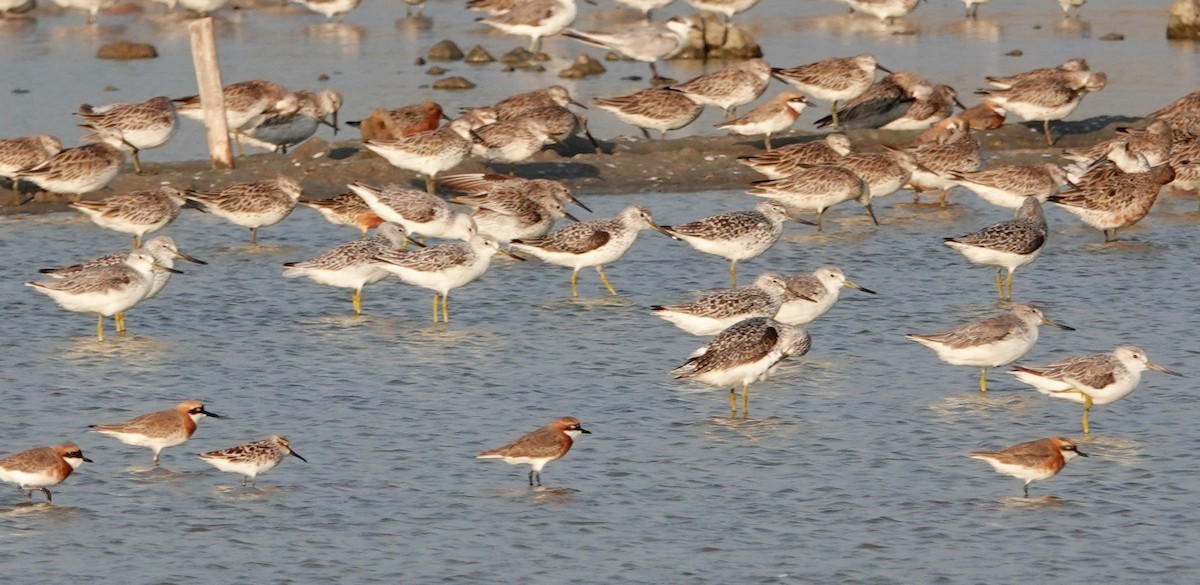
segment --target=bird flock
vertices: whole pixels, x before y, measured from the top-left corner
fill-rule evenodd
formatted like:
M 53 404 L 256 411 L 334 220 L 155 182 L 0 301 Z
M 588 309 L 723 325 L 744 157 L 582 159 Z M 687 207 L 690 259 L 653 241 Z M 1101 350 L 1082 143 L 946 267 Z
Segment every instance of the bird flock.
M 1163 186 L 1194 191 L 1200 184 L 1200 91 L 1151 113 L 1149 125 L 1126 128 L 1105 143 L 1063 153 L 1069 166 L 1040 163 L 985 168 L 977 131 L 998 127 L 1008 112 L 1042 124 L 1048 146 L 1054 143 L 1050 122 L 1066 118 L 1086 95 L 1103 90 L 1108 76 L 1091 70 L 1084 59 L 1004 77 L 986 77 L 977 107 L 963 107 L 955 91 L 910 72 L 889 72 L 868 54 L 779 69 L 754 58 L 694 79 L 591 102 L 634 127 L 665 133 L 694 121 L 705 106 L 718 107 L 729 117 L 764 94 L 773 78 L 795 87 L 718 126 L 739 135 L 764 136 L 763 151 L 736 161 L 766 177 L 747 186 L 746 194 L 762 199 L 758 204 L 676 225 L 659 225 L 645 206 L 631 205 L 612 218 L 581 221 L 566 209 L 569 204 L 591 211 L 574 197 L 566 182 L 494 173 L 445 174 L 473 155 L 490 164 L 522 162 L 548 145 L 582 133 L 592 140 L 574 97 L 559 85 L 518 94 L 486 107 L 470 109 L 441 126 L 442 108 L 429 102 L 395 109 L 379 108 L 359 124 L 364 148 L 425 179 L 425 189 L 349 182 L 346 192 L 327 199 L 309 199 L 297 179 L 281 176 L 207 191 L 168 186 L 70 203 L 98 226 L 132 236 L 133 248 L 67 267 L 43 269 L 48 279 L 26 283 L 70 311 L 98 315 L 96 338 L 104 342 L 104 318 L 114 317 L 118 334 L 125 331 L 125 313 L 162 292 L 179 258 L 202 265 L 168 237 L 142 238 L 165 228 L 187 207 L 249 230 L 251 245 L 258 242 L 258 229 L 278 225 L 303 203 L 334 224 L 356 228 L 362 236 L 309 259 L 284 264 L 280 277 L 304 277 L 328 286 L 351 289 L 353 313 L 362 314 L 362 288 L 390 277 L 433 292 L 432 321 L 449 323 L 449 293 L 483 277 L 497 254 L 570 268 L 571 296 L 579 297 L 579 270 L 593 266 L 609 295 L 618 295 L 603 268 L 623 257 L 643 230 L 651 230 L 728 261 L 732 288 L 713 291 L 686 303 L 656 305 L 648 312 L 694 335 L 712 338 L 671 370 L 674 377 L 728 390 L 732 417 L 738 416 L 737 387 L 742 387 L 741 415 L 748 418 L 749 386 L 767 378 L 782 360 L 807 354 L 814 340 L 802 326 L 828 312 L 845 286 L 874 295 L 833 265 L 796 275 L 763 272 L 750 285 L 737 287 L 737 264 L 757 257 L 778 243 L 788 220 L 822 231 L 824 214 L 836 205 L 855 200 L 883 230 L 871 201 L 910 188 L 916 203 L 925 192 L 936 192 L 943 206 L 951 189 L 960 186 L 1016 216 L 944 242 L 972 263 L 996 267 L 997 297 L 1008 313 L 933 334 L 908 334 L 949 364 L 980 368 L 980 393 L 987 393 L 987 370 L 1016 363 L 1035 345 L 1041 323 L 1069 330 L 1030 304 L 1013 304 L 1013 272 L 1034 262 L 1050 236 L 1042 204 L 1053 203 L 1103 232 L 1106 243 L 1148 214 Z M 103 188 L 121 171 L 125 152 L 131 152 L 134 173 L 144 173 L 137 152 L 162 145 L 176 133 L 176 115 L 199 116 L 199 97 L 155 97 L 139 104 L 82 105 L 78 114 L 90 143 L 65 149 L 55 136 L 29 136 L 0 140 L 0 174 L 19 190 L 23 180 L 51 192 L 83 196 Z M 283 151 L 313 135 L 322 123 L 336 129 L 342 95 L 334 90 L 292 91 L 270 81 L 252 80 L 225 87 L 226 117 L 233 140 Z M 674 54 L 695 27 L 673 18 L 656 37 L 649 28 L 604 35 L 569 29 L 575 15 L 574 0 L 472 0 L 468 7 L 492 14 L 482 22 L 509 33 L 529 36 L 535 53 L 542 37 L 559 33 L 648 62 L 657 82 L 655 62 Z M 1083 433 L 1088 434 L 1090 407 L 1113 403 L 1135 390 L 1145 369 L 1180 375 L 1150 361 L 1142 349 L 1124 344 L 1109 353 L 1070 358 L 1042 366 L 1015 365 L 1011 374 L 1042 394 L 1083 404 Z M 186 442 L 207 410 L 190 400 L 165 411 L 93 430 L 155 452 Z M 1079 450 L 1071 439 L 1056 437 L 970 454 L 1027 483 L 1055 475 Z M 26 451 L 0 461 L 0 478 L 31 493 L 58 484 L 86 459 L 74 443 Z M 839 131 L 811 141 L 774 147 L 770 136 L 788 129 L 811 99 L 831 102 L 821 127 L 920 130 L 911 142 L 873 148 L 854 144 Z M 567 416 L 481 457 L 531 465 L 529 485 L 539 485 L 542 466 L 564 455 L 583 430 L 579 420 Z M 220 469 L 240 473 L 251 482 L 293 452 L 286 438 L 276 437 L 200 456 Z M 885 20 L 906 15 L 917 2 L 846 0 L 852 9 Z M 688 0 L 691 4 L 732 17 L 756 1 Z M 353 9 L 359 2 L 303 0 L 303 4 L 334 19 Z M 649 15 L 661 2 L 627 2 Z M 551 22 L 522 23 L 534 9 Z M 197 6 L 221 6 L 179 0 L 189 10 Z M 970 16 L 983 2 L 965 2 Z M 438 189 L 460 193 L 446 199 Z

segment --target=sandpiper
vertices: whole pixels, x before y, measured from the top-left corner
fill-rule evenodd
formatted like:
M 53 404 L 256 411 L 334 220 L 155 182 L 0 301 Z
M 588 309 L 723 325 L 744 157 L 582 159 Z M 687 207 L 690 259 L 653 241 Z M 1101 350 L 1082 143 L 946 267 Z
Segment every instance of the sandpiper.
M 689 223 L 670 226 L 661 226 L 665 232 L 703 253 L 715 255 L 730 260 L 730 274 L 733 286 L 737 286 L 736 273 L 737 261 L 757 257 L 773 246 L 782 234 L 784 221 L 790 218 L 785 207 L 775 202 L 765 201 L 759 203 L 754 210 L 724 213 L 711 216 Z
M 147 234 L 161 230 L 173 221 L 179 214 L 181 207 L 185 202 L 183 192 L 168 186 L 161 186 L 154 189 L 120 194 L 100 200 L 73 202 L 70 206 L 86 215 L 94 223 L 103 228 L 132 235 L 132 244 L 134 248 L 141 247 L 141 238 Z
M 465 118 L 459 118 L 438 129 L 389 140 L 368 140 L 363 143 L 365 147 L 378 154 L 394 166 L 422 174 L 426 181 L 426 188 L 429 193 L 435 193 L 434 180 L 438 173 L 457 166 L 470 153 L 472 146 L 471 136 L 472 122 Z
M 1000 300 L 1012 300 L 1012 280 L 1015 269 L 1033 262 L 1038 256 L 1048 237 L 1047 226 L 1041 205 L 1035 197 L 1027 197 L 1014 219 L 994 224 L 976 232 L 962 236 L 945 239 L 944 244 L 961 252 L 971 263 L 997 266 L 996 284 Z M 1006 268 L 1008 272 L 1007 279 L 1002 284 L 1001 273 Z
M 664 140 L 667 131 L 684 127 L 696 119 L 704 108 L 691 99 L 684 93 L 676 90 L 663 88 L 650 88 L 630 95 L 608 98 L 596 98 L 592 101 L 597 107 L 611 112 L 621 121 L 640 128 L 645 138 L 650 138 L 649 129 L 659 130 Z
M 838 102 L 857 98 L 869 89 L 874 82 L 876 69 L 891 73 L 887 69 L 878 65 L 874 56 L 869 54 L 863 54 L 852 57 L 828 59 L 793 68 L 780 68 L 772 69 L 772 74 L 779 79 L 796 87 L 816 99 L 831 102 L 831 125 L 839 128 L 838 111 Z
M 878 82 L 872 84 L 856 97 L 846 102 L 835 113 L 817 120 L 815 124 L 819 127 L 834 126 L 842 128 L 880 128 L 904 116 L 916 100 L 927 99 L 933 93 L 933 85 L 915 74 L 904 72 L 894 72 L 886 76 Z
M 800 325 L 809 323 L 824 314 L 837 302 L 842 288 L 847 287 L 869 294 L 878 294 L 846 278 L 842 270 L 835 266 L 824 266 L 809 274 L 800 274 L 786 278 L 786 289 L 783 296 L 783 302 L 775 317 L 777 321 L 789 325 Z
M 348 191 L 327 199 L 317 200 L 299 200 L 300 204 L 315 209 L 330 223 L 337 225 L 345 225 L 357 228 L 362 236 L 366 236 L 368 231 L 379 226 L 384 220 L 374 213 L 362 198 L 352 191 Z
M 1006 89 L 989 89 L 976 92 L 981 98 L 1017 115 L 1026 120 L 1038 120 L 1043 121 L 1045 137 L 1048 145 L 1053 145 L 1054 139 L 1050 131 L 1050 121 L 1063 119 L 1072 113 L 1086 94 L 1102 90 L 1107 82 L 1106 74 L 1083 71 L 1066 72 L 1059 78 L 1036 78 L 1019 82 Z
M 288 439 L 284 436 L 274 435 L 266 439 L 245 444 L 236 447 L 199 454 L 199 458 L 211 464 L 219 470 L 243 475 L 242 486 L 246 486 L 248 480 L 251 486 L 255 485 L 257 476 L 269 472 L 279 465 L 288 454 L 308 463 L 306 459 L 293 450 Z
M 384 280 L 389 273 L 376 265 L 373 258 L 392 250 L 399 249 L 409 239 L 403 228 L 399 224 L 385 223 L 380 225 L 375 236 L 348 242 L 306 261 L 285 263 L 284 277 L 306 277 L 318 283 L 336 287 L 353 289 L 352 304 L 356 315 L 362 315 L 361 296 L 363 286 Z
M 302 193 L 301 185 L 293 179 L 285 177 L 275 179 L 231 185 L 215 192 L 185 191 L 185 198 L 197 203 L 203 210 L 237 225 L 249 228 L 251 245 L 257 244 L 257 229 L 277 224 L 290 215 Z
M 348 126 L 359 128 L 362 140 L 379 139 L 394 139 L 409 135 L 436 129 L 444 115 L 442 108 L 438 103 L 427 101 L 390 110 L 383 108 L 375 108 L 368 117 L 358 121 L 347 121 Z
M 395 275 L 407 283 L 434 291 L 433 304 L 434 323 L 438 322 L 438 305 L 441 298 L 441 320 L 448 323 L 448 296 L 450 291 L 470 283 L 482 276 L 488 269 L 495 254 L 501 253 L 520 260 L 508 252 L 500 249 L 497 241 L 487 236 L 473 235 L 465 241 L 414 250 L 390 250 L 374 257 L 375 265 Z
M 1033 163 L 1029 164 L 1011 164 L 974 171 L 960 172 L 953 171 L 948 174 L 959 184 L 975 193 L 986 202 L 1009 209 L 1019 209 L 1027 198 L 1034 198 L 1041 202 L 1045 202 L 1049 196 L 1058 193 L 1059 189 L 1067 183 L 1067 174 L 1061 167 L 1052 163 Z
M 868 185 L 854 172 L 835 165 L 823 165 L 811 166 L 785 178 L 754 182 L 749 194 L 774 200 L 782 204 L 785 208 L 806 211 L 816 211 L 816 227 L 821 231 L 823 214 L 829 208 L 844 201 L 856 200 L 863 204 L 874 221 L 874 215 L 870 205 Z
M 19 180 L 16 175 L 21 170 L 39 165 L 49 160 L 55 155 L 62 151 L 61 141 L 50 135 L 35 135 L 6 139 L 0 139 L 0 176 L 11 180 L 13 191 L 19 191 Z
M 565 32 L 565 36 L 596 46 L 620 53 L 631 59 L 648 63 L 652 74 L 651 82 L 656 84 L 673 82 L 660 76 L 655 65 L 656 61 L 669 59 L 680 53 L 687 45 L 688 37 L 691 31 L 699 28 L 692 20 L 676 17 L 659 24 L 646 22 L 618 32 L 607 33 L 601 32 L 589 32 L 570 29 Z
M 762 59 L 748 59 L 725 69 L 699 76 L 680 84 L 674 85 L 673 89 L 686 93 L 693 101 L 703 105 L 713 105 L 721 108 L 726 118 L 739 107 L 751 103 L 763 94 L 770 82 L 772 68 Z
M 482 19 L 483 23 L 493 27 L 507 34 L 529 36 L 531 40 L 529 49 L 530 53 L 539 54 L 541 46 L 541 39 L 561 32 L 569 27 L 576 17 L 577 11 L 575 0 L 530 0 L 513 5 L 508 11 Z
M 457 239 L 466 240 L 477 232 L 476 227 L 469 217 L 454 210 L 445 200 L 426 192 L 390 185 L 383 188 L 377 188 L 361 183 L 352 183 L 347 186 L 356 194 L 383 220 L 399 224 L 404 227 L 407 234 L 447 239 Z
M 279 114 L 266 118 L 252 127 L 243 127 L 240 131 L 243 140 L 248 144 L 265 148 L 275 152 L 286 153 L 289 147 L 300 144 L 315 134 L 320 124 L 330 125 L 336 135 L 338 130 L 337 117 L 343 101 L 342 95 L 334 89 L 326 88 L 316 93 L 305 91 L 296 92 L 299 107 L 295 112 L 288 114 Z
M 327 22 L 331 21 L 344 22 L 345 15 L 354 9 L 360 4 L 361 0 L 289 0 L 303 5 L 310 10 L 321 14 L 325 17 Z
M 136 174 L 143 174 L 138 155 L 140 151 L 158 147 L 166 143 L 177 131 L 176 107 L 170 97 L 160 96 L 137 104 L 127 104 L 119 103 L 96 107 L 86 104 L 82 105 L 78 114 L 85 123 L 80 126 L 92 132 L 85 140 L 105 142 L 117 148 L 130 151 Z
M 15 179 L 24 179 L 34 183 L 47 192 L 75 195 L 75 201 L 82 195 L 105 188 L 119 173 L 124 156 L 122 151 L 106 143 L 99 142 L 66 149 L 59 152 L 43 162 L 16 172 Z
M 650 308 L 655 315 L 694 335 L 714 335 L 742 320 L 754 317 L 774 317 L 780 308 L 787 285 L 783 277 L 777 273 L 769 272 L 761 275 L 749 286 L 720 290 L 705 294 L 690 302 L 678 305 L 655 305 Z
M 738 162 L 749 167 L 771 179 L 779 179 L 794 174 L 811 165 L 825 165 L 834 164 L 840 159 L 851 152 L 851 143 L 844 133 L 827 134 L 822 140 L 785 145 L 768 152 L 753 155 L 738 157 Z
M 1117 230 L 1134 225 L 1147 215 L 1155 202 L 1161 187 L 1175 181 L 1174 169 L 1168 162 L 1146 172 L 1118 174 L 1086 182 L 1049 197 L 1049 201 L 1058 205 L 1079 218 L 1085 223 L 1103 231 L 1106 242 L 1117 240 Z

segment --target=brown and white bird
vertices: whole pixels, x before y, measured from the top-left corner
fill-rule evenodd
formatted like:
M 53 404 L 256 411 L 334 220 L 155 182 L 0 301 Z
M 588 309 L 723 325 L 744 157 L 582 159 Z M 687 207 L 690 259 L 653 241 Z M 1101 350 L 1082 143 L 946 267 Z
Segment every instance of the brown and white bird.
M 159 466 L 159 455 L 163 449 L 183 444 L 193 435 L 197 428 L 197 422 L 204 417 L 222 418 L 206 410 L 203 402 L 192 400 L 181 403 L 170 409 L 146 414 L 121 423 L 90 425 L 92 431 L 111 436 L 124 444 L 148 448 L 154 451 L 154 466 Z
M 185 198 L 198 204 L 202 210 L 208 212 L 229 222 L 249 229 L 251 244 L 257 244 L 257 229 L 277 224 L 285 219 L 294 209 L 303 191 L 299 183 L 287 176 L 275 179 L 231 185 L 217 192 L 185 191 Z
M 383 221 L 355 192 L 349 191 L 327 199 L 315 200 L 300 200 L 299 203 L 318 211 L 329 223 L 354 227 L 360 231 L 360 235 L 365 237 L 368 231 L 379 226 Z
M 664 140 L 668 131 L 684 127 L 696 119 L 703 110 L 703 106 L 694 101 L 681 91 L 663 88 L 649 88 L 630 95 L 608 98 L 594 98 L 593 103 L 599 108 L 611 112 L 621 121 L 641 129 L 644 136 L 650 138 L 649 129 L 658 130 Z
M 66 149 L 59 152 L 42 163 L 16 172 L 14 178 L 28 180 L 47 192 L 75 195 L 77 201 L 81 195 L 105 188 L 119 174 L 124 155 L 120 150 L 106 143 L 99 142 Z
M 970 457 L 988 462 L 997 472 L 1024 480 L 1024 496 L 1029 497 L 1029 483 L 1048 479 L 1058 474 L 1070 460 L 1077 456 L 1088 457 L 1085 453 L 1079 451 L 1076 442 L 1069 438 L 1053 437 L 1017 444 L 999 451 L 976 451 L 968 453 Z
M 300 105 L 296 94 L 281 85 L 266 80 L 250 80 L 229 85 L 223 88 L 226 123 L 241 152 L 240 132 L 242 128 L 250 128 L 258 125 L 261 121 L 274 116 L 292 114 L 298 111 Z M 198 94 L 175 99 L 178 114 L 202 122 L 204 118 L 203 108 Z
M 84 214 L 98 226 L 122 233 L 130 234 L 133 238 L 133 248 L 140 248 L 142 236 L 161 230 L 173 221 L 179 214 L 181 207 L 186 201 L 182 192 L 169 186 L 161 186 L 155 189 L 118 194 L 101 200 L 73 202 L 69 206 Z
M 510 464 L 530 464 L 529 486 L 541 486 L 541 471 L 545 465 L 566 455 L 571 448 L 575 439 L 581 434 L 590 434 L 590 431 L 583 429 L 580 420 L 574 417 L 562 417 L 502 447 L 482 452 L 476 457 L 480 459 L 500 459 Z
M 944 244 L 957 250 L 973 263 L 997 267 L 996 285 L 1000 300 L 1012 300 L 1012 280 L 1015 269 L 1032 263 L 1040 253 L 1048 237 L 1048 231 L 1042 207 L 1037 198 L 1029 197 L 1024 200 L 1014 219 L 994 224 L 976 232 L 943 240 Z M 1001 274 L 1006 268 L 1008 272 L 1006 284 L 1001 282 Z
M 0 177 L 10 179 L 14 191 L 19 191 L 19 180 L 16 175 L 21 170 L 36 166 L 47 161 L 52 157 L 62 151 L 62 144 L 56 137 L 49 135 L 36 135 L 5 139 L 0 139 Z
M 738 63 L 728 68 L 696 77 L 683 83 L 674 85 L 673 89 L 686 93 L 692 100 L 703 105 L 712 105 L 722 108 L 724 118 L 728 117 L 731 112 L 736 113 L 738 107 L 751 103 L 763 94 L 770 82 L 772 68 L 762 59 L 750 59 Z
M 1175 180 L 1175 172 L 1170 163 L 1164 163 L 1143 173 L 1121 173 L 1086 182 L 1049 197 L 1049 201 L 1065 209 L 1087 224 L 1103 231 L 1106 242 L 1117 240 L 1117 230 L 1134 225 L 1146 216 L 1155 202 L 1161 188 Z
M 831 126 L 840 128 L 838 116 L 838 101 L 854 100 L 868 90 L 874 82 L 876 69 L 891 73 L 887 68 L 878 65 L 874 56 L 869 54 L 862 54 L 853 57 L 828 59 L 793 68 L 780 68 L 772 69 L 772 74 L 777 78 L 796 87 L 803 92 L 817 99 L 831 102 Z
M 981 90 L 976 92 L 983 100 L 994 104 L 1026 120 L 1043 121 L 1045 138 L 1048 145 L 1053 145 L 1054 139 L 1050 131 L 1050 122 L 1063 119 L 1072 113 L 1086 94 L 1102 90 L 1106 86 L 1107 76 L 1103 73 L 1096 73 L 1084 71 L 1066 72 L 1060 77 L 1040 77 L 1020 81 L 1007 88 Z
M 52 494 L 47 488 L 61 483 L 84 462 L 93 462 L 83 455 L 79 447 L 71 442 L 51 447 L 41 447 L 27 450 L 0 460 L 0 481 L 16 484 L 22 491 L 27 491 L 31 500 L 33 491 L 40 491 L 47 497 L 47 501 L 52 501 Z
M 870 86 L 856 97 L 848 101 L 832 115 L 821 118 L 815 124 L 819 127 L 834 126 L 842 128 L 880 128 L 904 116 L 912 106 L 915 101 L 927 99 L 932 95 L 934 86 L 922 78 L 914 74 L 905 72 L 894 72 Z
M 437 129 L 444 116 L 442 107 L 435 102 L 428 101 L 390 110 L 383 108 L 375 108 L 368 117 L 362 120 L 346 122 L 350 127 L 359 127 L 362 140 L 380 139 L 388 140 Z
M 122 150 L 130 151 L 136 174 L 143 174 L 139 158 L 139 151 L 162 146 L 174 135 L 178 127 L 175 103 L 169 97 L 159 96 L 141 103 L 131 104 L 118 103 L 95 107 L 84 103 L 77 114 L 85 122 L 81 127 L 92 132 L 85 140 L 107 143 Z
M 771 179 L 779 179 L 796 173 L 808 166 L 833 164 L 851 152 L 851 142 L 845 134 L 839 133 L 827 134 L 822 140 L 790 144 L 760 154 L 738 157 L 738 162 L 749 167 Z
M 772 134 L 786 130 L 792 126 L 795 121 L 807 106 L 811 105 L 801 92 L 783 92 L 739 118 L 721 123 L 716 125 L 717 128 L 725 129 L 740 135 L 752 135 L 763 134 L 766 151 L 772 150 L 770 138 Z
M 271 471 L 281 463 L 287 454 L 307 463 L 306 459 L 293 450 L 288 439 L 284 436 L 276 435 L 263 440 L 253 442 L 230 448 L 200 454 L 199 458 L 207 462 L 222 471 L 243 475 L 242 486 L 246 486 L 248 481 L 255 486 L 257 476 Z

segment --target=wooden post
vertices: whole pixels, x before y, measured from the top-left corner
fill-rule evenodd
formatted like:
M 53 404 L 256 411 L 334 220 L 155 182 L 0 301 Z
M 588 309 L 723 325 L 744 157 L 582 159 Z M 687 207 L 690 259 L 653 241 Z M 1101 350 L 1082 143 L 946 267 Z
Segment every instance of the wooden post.
M 233 154 L 229 139 L 229 131 L 226 118 L 223 90 L 215 44 L 212 17 L 206 17 L 192 22 L 188 26 L 194 65 L 204 117 L 208 146 L 214 169 L 234 168 Z

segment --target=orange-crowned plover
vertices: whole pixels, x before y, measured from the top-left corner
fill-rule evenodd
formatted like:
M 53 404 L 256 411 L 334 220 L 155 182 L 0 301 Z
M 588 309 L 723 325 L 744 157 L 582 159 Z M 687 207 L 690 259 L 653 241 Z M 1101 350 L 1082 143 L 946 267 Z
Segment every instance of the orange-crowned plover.
M 51 493 L 47 488 L 61 483 L 84 462 L 93 462 L 84 456 L 78 446 L 71 442 L 51 447 L 40 447 L 24 451 L 0 460 L 0 481 L 16 484 L 22 491 L 27 491 L 31 501 L 33 491 L 41 491 L 49 501 L 53 501 Z
M 999 473 L 1024 480 L 1024 495 L 1028 498 L 1030 482 L 1044 480 L 1058 474 L 1069 460 L 1077 456 L 1088 456 L 1078 450 L 1075 441 L 1061 437 L 1052 437 L 1018 444 L 999 451 L 976 451 L 968 453 L 970 457 L 988 462 Z
M 163 449 L 183 444 L 193 435 L 197 428 L 197 422 L 204 417 L 220 418 L 220 416 L 206 410 L 204 405 L 201 401 L 187 400 L 170 409 L 145 414 L 121 423 L 89 425 L 93 431 L 114 437 L 120 442 L 130 445 L 149 448 L 154 452 L 153 466 L 159 466 L 159 455 Z
M 566 455 L 573 444 L 573 440 L 581 434 L 590 434 L 590 431 L 583 429 L 580 420 L 574 417 L 562 417 L 502 447 L 482 452 L 476 457 L 480 459 L 500 459 L 510 464 L 530 464 L 529 481 L 530 486 L 541 486 L 540 474 L 545 465 Z

